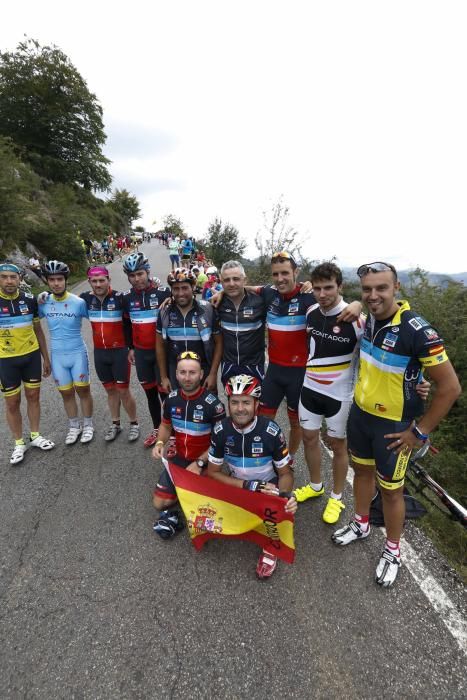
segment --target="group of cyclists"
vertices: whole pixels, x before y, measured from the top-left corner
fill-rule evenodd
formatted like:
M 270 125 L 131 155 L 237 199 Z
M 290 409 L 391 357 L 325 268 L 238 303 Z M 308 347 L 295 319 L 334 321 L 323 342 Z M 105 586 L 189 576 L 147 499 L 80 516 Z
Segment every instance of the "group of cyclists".
M 128 441 L 135 442 L 140 434 L 135 401 L 129 386 L 131 364 L 145 393 L 153 427 L 143 444 L 153 448 L 153 455 L 198 474 L 253 492 L 260 491 L 283 497 L 285 510 L 296 513 L 297 504 L 323 496 L 320 438 L 324 420 L 332 453 L 333 482 L 322 516 L 325 522 L 335 526 L 345 508 L 342 498 L 350 453 L 354 472 L 355 515 L 332 534 L 332 542 L 341 546 L 369 537 L 369 509 L 377 485 L 381 492 L 387 536 L 376 570 L 375 581 L 385 588 L 394 584 L 400 565 L 400 538 L 404 521 L 403 479 L 411 451 L 423 444 L 460 394 L 459 384 L 438 332 L 396 295 L 400 286 L 395 268 L 389 263 L 373 262 L 357 269 L 368 314 L 363 316 L 361 301 L 344 302 L 342 272 L 333 262 L 320 263 L 312 272 L 310 282 L 298 283 L 298 265 L 289 251 L 279 251 L 271 258 L 271 285 L 249 286 L 241 263 L 232 259 L 223 264 L 210 300 L 196 298 L 200 266 L 189 255 L 184 268 L 173 264 L 165 285 L 151 277 L 149 261 L 143 252 L 133 251 L 122 260 L 130 286 L 129 292 L 114 291 L 107 266 L 91 265 L 87 273 L 90 289 L 79 297 L 67 291 L 68 265 L 51 260 L 42 268 L 50 290 L 37 298 L 18 290 L 20 270 L 12 263 L 0 264 L 0 376 L 8 423 L 16 444 L 9 462 L 20 464 L 28 447 L 50 450 L 55 445 L 39 433 L 41 356 L 44 376 L 53 375 L 69 421 L 64 443 L 89 442 L 94 435 L 87 352 L 80 330 L 82 318 L 88 318 L 92 326 L 96 372 L 107 393 L 111 422 L 103 438 L 111 442 L 121 433 L 121 405 L 128 416 Z M 164 539 L 171 539 L 184 525 L 169 472 L 162 470 L 152 499 L 158 513 L 153 530 Z M 294 485 L 293 462 L 302 440 L 310 478 L 304 486 Z M 256 568 L 257 577 L 265 580 L 275 573 L 277 558 L 263 550 Z M 20 409 L 21 381 L 24 386 L 30 426 L 30 440 L 24 441 Z M 285 398 L 289 425 L 288 437 L 274 418 Z M 427 409 L 424 402 L 430 385 L 423 378 L 424 370 L 437 387 Z M 39 319 L 46 318 L 51 340 L 51 359 Z M 227 398 L 228 414 L 218 392 L 219 378 Z

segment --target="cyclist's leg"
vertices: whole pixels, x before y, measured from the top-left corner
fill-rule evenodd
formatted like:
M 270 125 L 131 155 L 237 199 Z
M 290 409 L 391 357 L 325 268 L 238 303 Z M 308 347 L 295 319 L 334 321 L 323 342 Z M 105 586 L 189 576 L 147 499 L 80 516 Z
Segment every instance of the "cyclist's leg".
M 0 358 L 0 379 L 1 391 L 5 398 L 5 409 L 7 422 L 14 439 L 19 441 L 22 437 L 22 417 L 20 408 L 21 398 L 21 370 L 16 360 L 19 358 Z
M 22 377 L 24 386 L 24 390 L 27 403 L 27 410 L 30 429 L 30 433 L 39 433 L 40 415 L 40 397 L 41 375 L 42 366 L 41 359 L 41 355 L 39 349 L 28 355 L 22 370 Z
M 96 373 L 104 388 L 107 394 L 107 399 L 112 422 L 120 421 L 120 396 L 115 384 L 111 355 L 115 351 L 106 349 L 94 348 L 94 361 Z
M 71 370 L 73 380 L 73 384 L 80 401 L 82 413 L 84 420 L 84 425 L 91 422 L 93 414 L 93 400 L 90 389 L 90 384 L 89 363 L 87 350 L 82 351 L 74 354 L 74 358 Z
M 51 359 L 52 374 L 58 390 L 62 398 L 67 416 L 70 421 L 78 421 L 78 409 L 71 371 L 71 367 L 73 362 L 73 356 L 65 355 L 52 352 Z
M 153 424 L 154 429 L 158 429 L 161 421 L 161 404 L 158 391 L 158 385 L 156 371 L 156 362 L 155 351 L 139 349 L 135 348 L 135 362 L 138 379 L 146 395 L 149 410 Z
M 349 466 L 347 439 L 347 423 L 352 401 L 338 401 L 326 396 L 325 416 L 326 420 L 329 445 L 333 453 L 333 459 L 332 463 L 333 471 L 333 492 L 338 495 L 342 494 L 345 484 Z
M 309 471 L 310 477 L 310 482 L 317 486 L 321 484 L 321 461 L 320 430 L 323 418 L 323 408 L 321 404 L 321 396 L 307 387 L 303 387 L 301 392 L 299 404 L 299 422 L 301 426 L 305 457 Z
M 128 360 L 128 352 L 127 347 L 110 351 L 112 354 L 112 369 L 116 390 L 131 423 L 137 423 L 137 418 L 136 403 L 129 386 L 131 370 L 131 366 Z
M 354 473 L 353 489 L 354 493 L 355 513 L 369 519 L 370 504 L 375 494 L 376 484 L 376 469 L 371 428 L 371 416 L 359 409 L 354 402 L 351 407 L 347 426 L 349 447 L 352 459 L 352 466 Z
M 302 436 L 301 431 L 298 414 L 298 407 L 305 374 L 305 367 L 281 368 L 287 370 L 287 377 L 283 371 L 284 380 L 286 381 L 285 392 L 287 403 L 287 411 L 290 425 L 289 444 L 289 451 L 292 457 L 295 455 L 299 448 Z
M 262 386 L 260 406 L 258 413 L 274 419 L 278 409 L 285 395 L 285 388 L 280 380 L 281 372 L 283 373 L 284 368 L 270 363 L 267 369 Z

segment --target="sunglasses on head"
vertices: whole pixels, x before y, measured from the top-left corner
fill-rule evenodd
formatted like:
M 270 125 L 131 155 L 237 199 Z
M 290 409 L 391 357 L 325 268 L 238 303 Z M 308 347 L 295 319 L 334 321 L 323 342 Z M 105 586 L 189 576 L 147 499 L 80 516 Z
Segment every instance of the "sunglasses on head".
M 271 258 L 271 262 L 290 260 L 293 265 L 297 267 L 297 264 L 292 254 L 287 251 L 279 251 L 281 252 L 274 253 Z
M 186 359 L 190 359 L 198 361 L 201 365 L 201 359 L 199 355 L 195 352 L 191 351 L 184 351 L 177 357 L 177 361 L 183 360 Z
M 391 265 L 384 262 L 377 261 L 372 263 L 361 265 L 357 270 L 357 275 L 361 278 L 366 275 L 370 273 L 376 273 L 384 271 L 390 271 L 397 277 L 397 273 L 395 268 Z

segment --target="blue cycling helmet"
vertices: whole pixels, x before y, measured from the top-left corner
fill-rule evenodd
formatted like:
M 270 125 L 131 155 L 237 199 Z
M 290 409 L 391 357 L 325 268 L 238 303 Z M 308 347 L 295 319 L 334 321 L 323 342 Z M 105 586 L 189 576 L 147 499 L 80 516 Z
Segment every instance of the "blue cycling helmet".
M 149 270 L 150 266 L 147 257 L 141 252 L 136 252 L 128 255 L 124 258 L 123 265 L 123 271 L 128 274 L 128 273 L 135 272 L 139 270 Z

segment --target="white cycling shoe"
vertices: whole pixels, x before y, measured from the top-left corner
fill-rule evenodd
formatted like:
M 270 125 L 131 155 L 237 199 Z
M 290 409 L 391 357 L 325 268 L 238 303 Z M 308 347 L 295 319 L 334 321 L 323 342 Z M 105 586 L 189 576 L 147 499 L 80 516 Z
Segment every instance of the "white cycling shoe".
M 386 549 L 384 549 L 376 569 L 375 576 L 375 582 L 383 587 L 391 587 L 396 580 L 401 564 L 400 556 L 398 557 Z
M 367 531 L 363 530 L 358 522 L 354 520 L 352 520 L 345 526 L 335 531 L 331 536 L 333 543 L 339 545 L 344 546 L 350 543 L 358 540 L 362 540 L 369 536 L 371 528 L 368 525 Z
M 70 427 L 66 436 L 65 440 L 65 444 L 67 445 L 71 445 L 76 443 L 78 439 L 82 432 L 82 428 L 80 427 Z
M 10 465 L 14 465 L 18 464 L 23 461 L 24 457 L 27 447 L 25 444 L 15 445 L 15 446 L 10 458 Z
M 86 443 L 90 442 L 93 438 L 94 434 L 94 427 L 89 425 L 83 426 L 81 438 L 81 443 Z
M 38 436 L 29 442 L 31 447 L 36 447 L 44 451 L 50 450 L 55 446 L 54 442 L 50 440 L 45 438 L 41 435 Z

